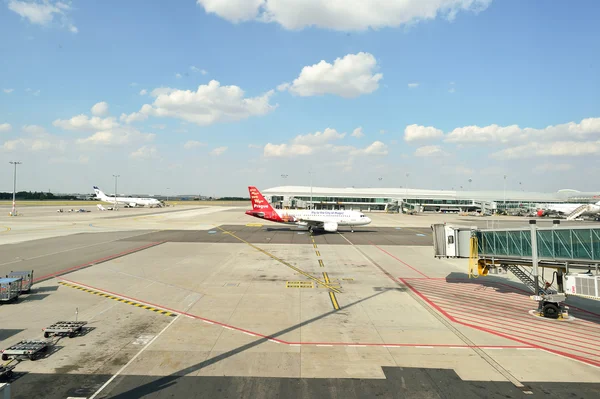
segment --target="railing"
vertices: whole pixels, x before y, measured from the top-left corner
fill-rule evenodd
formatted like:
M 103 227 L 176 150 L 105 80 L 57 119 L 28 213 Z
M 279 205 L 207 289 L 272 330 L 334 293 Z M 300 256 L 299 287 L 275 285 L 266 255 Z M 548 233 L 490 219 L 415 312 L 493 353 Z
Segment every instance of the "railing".
M 600 228 L 584 228 L 554 227 L 552 228 L 538 228 L 536 232 L 537 242 L 537 255 L 540 260 L 546 259 L 568 261 L 583 261 L 587 263 L 600 263 Z M 531 231 L 528 227 L 524 229 L 505 229 L 483 230 L 476 231 L 479 254 L 484 256 L 532 258 Z

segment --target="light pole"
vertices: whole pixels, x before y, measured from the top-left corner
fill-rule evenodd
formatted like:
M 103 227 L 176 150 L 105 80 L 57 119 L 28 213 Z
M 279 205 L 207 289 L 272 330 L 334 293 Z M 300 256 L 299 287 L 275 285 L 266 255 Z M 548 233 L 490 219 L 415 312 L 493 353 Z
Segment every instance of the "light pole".
M 167 191 L 167 203 L 169 200 L 169 192 L 170 188 L 167 187 L 166 189 Z
M 17 165 L 22 164 L 22 162 L 18 161 L 9 161 L 9 163 L 14 165 L 14 169 L 13 190 L 13 198 L 11 216 L 16 216 L 16 183 L 17 169 Z
M 312 192 L 313 194 L 312 183 L 312 170 L 309 170 L 310 182 L 310 208 L 308 209 L 312 209 L 314 208 L 313 205 Z
M 504 203 L 504 211 L 506 211 L 506 181 L 507 175 L 504 175 L 504 195 L 503 193 L 504 197 L 503 201 Z
M 115 187 L 114 208 L 116 211 L 118 207 L 117 198 L 117 181 L 119 176 L 120 178 L 120 175 L 113 175 L 113 176 L 115 179 Z

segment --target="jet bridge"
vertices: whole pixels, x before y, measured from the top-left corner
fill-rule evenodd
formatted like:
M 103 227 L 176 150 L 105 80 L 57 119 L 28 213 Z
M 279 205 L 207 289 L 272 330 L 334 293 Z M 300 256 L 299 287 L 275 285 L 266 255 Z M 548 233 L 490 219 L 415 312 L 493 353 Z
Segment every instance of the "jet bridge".
M 530 227 L 506 229 L 476 229 L 472 230 L 469 277 L 485 276 L 492 270 L 508 270 L 533 291 L 531 298 L 539 302 L 539 315 L 551 318 L 560 318 L 568 316 L 563 303 L 569 295 L 596 299 L 600 299 L 600 227 L 561 227 L 558 220 L 554 221 L 553 227 L 538 228 L 535 220 L 530 220 Z M 545 276 L 545 269 L 550 269 L 551 273 Z M 556 284 L 557 290 L 553 289 Z

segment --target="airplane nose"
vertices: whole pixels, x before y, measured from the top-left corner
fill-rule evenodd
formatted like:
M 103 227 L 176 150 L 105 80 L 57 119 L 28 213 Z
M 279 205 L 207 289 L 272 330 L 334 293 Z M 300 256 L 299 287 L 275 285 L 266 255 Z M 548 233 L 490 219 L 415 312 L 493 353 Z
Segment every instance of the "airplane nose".
M 371 219 L 368 217 L 366 217 L 366 219 L 367 223 L 371 223 Z

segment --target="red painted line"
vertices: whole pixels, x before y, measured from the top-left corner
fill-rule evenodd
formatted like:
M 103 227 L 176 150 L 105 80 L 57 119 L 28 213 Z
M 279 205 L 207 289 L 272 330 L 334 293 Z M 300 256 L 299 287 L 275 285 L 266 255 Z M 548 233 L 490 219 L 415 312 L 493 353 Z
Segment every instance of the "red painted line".
M 70 283 L 95 290 L 151 306 L 169 311 L 173 313 L 184 315 L 189 317 L 207 322 L 241 332 L 252 334 L 258 337 L 268 339 L 282 344 L 291 345 L 320 345 L 343 346 L 359 345 L 366 346 L 376 346 L 383 347 L 387 346 L 408 347 L 428 346 L 444 348 L 452 347 L 477 348 L 488 348 L 517 349 L 535 348 L 529 344 L 523 345 L 489 345 L 475 346 L 451 344 L 417 344 L 401 343 L 397 344 L 389 343 L 366 343 L 354 342 L 350 343 L 340 342 L 290 342 L 277 339 L 271 336 L 265 335 L 224 323 L 181 311 L 168 307 L 110 291 L 61 277 L 60 279 Z
M 156 242 L 132 249 L 116 254 L 112 255 L 102 258 L 80 265 L 76 266 L 66 269 L 50 274 L 40 277 L 34 279 L 33 282 L 34 283 L 61 275 L 100 263 L 104 262 L 120 257 L 136 252 L 152 247 L 165 243 L 167 241 L 162 241 L 160 242 Z
M 589 364 L 596 366 L 600 366 L 600 362 L 598 362 L 579 356 L 552 349 L 545 348 L 537 344 L 533 343 L 495 331 L 479 326 L 459 321 L 435 304 L 422 294 L 404 279 L 399 279 L 417 295 L 435 309 L 450 320 L 456 323 L 498 336 L 538 349 L 544 350 L 553 353 L 557 354 Z
M 535 310 L 532 307 L 520 309 L 514 308 L 507 308 L 500 305 L 493 304 L 486 302 L 485 304 L 471 303 L 467 304 L 469 308 L 475 308 L 474 311 L 479 311 L 478 317 L 484 317 L 485 312 L 493 308 L 496 314 L 500 313 L 504 317 L 510 318 L 511 323 L 520 320 L 527 322 L 529 324 L 534 323 L 541 328 L 547 328 L 551 326 L 550 321 L 544 322 L 527 313 L 531 310 Z M 586 331 L 591 334 L 585 334 L 595 339 L 600 339 L 600 328 L 596 327 L 593 323 L 587 322 L 587 324 L 578 324 L 574 326 L 574 321 L 567 322 L 559 322 L 559 325 L 554 324 L 553 328 L 561 328 L 560 333 L 573 332 L 573 329 L 580 331 Z M 459 302 L 454 302 L 443 297 L 440 297 L 435 294 L 427 293 L 428 297 L 435 298 L 435 302 L 442 303 L 448 310 L 448 312 L 460 312 L 460 314 L 470 314 L 466 311 L 462 310 L 455 310 L 464 307 L 464 301 Z M 577 335 L 575 336 L 586 338 L 586 335 Z
M 533 292 L 522 289 L 515 286 L 514 285 L 496 281 L 489 280 L 485 280 L 485 283 L 479 284 L 485 287 L 486 284 L 494 284 L 507 287 L 515 291 L 515 293 L 521 292 L 527 296 L 533 295 Z M 451 278 L 453 279 L 445 278 L 410 278 L 398 277 L 399 279 L 406 280 L 432 280 L 436 281 L 443 280 L 447 282 L 456 281 L 463 281 L 471 283 L 469 284 L 478 285 L 475 283 L 473 283 L 474 279 L 460 278 Z M 578 307 L 574 305 L 567 304 L 570 309 L 575 309 L 582 312 L 587 313 L 596 317 L 600 320 L 600 314 Z
M 431 286 L 420 282 L 412 285 L 428 291 L 442 292 L 448 295 L 451 295 L 458 298 L 463 298 L 467 296 L 473 299 L 480 299 L 489 301 L 491 297 L 495 300 L 516 305 L 534 304 L 534 301 L 528 298 L 527 299 L 521 296 L 516 298 L 494 291 L 485 291 L 469 289 L 445 285 Z
M 369 241 L 369 243 L 381 251 L 385 253 L 391 257 L 395 259 L 412 270 L 423 276 L 425 278 L 429 278 L 429 277 L 420 271 L 388 252 L 381 248 L 375 244 Z

